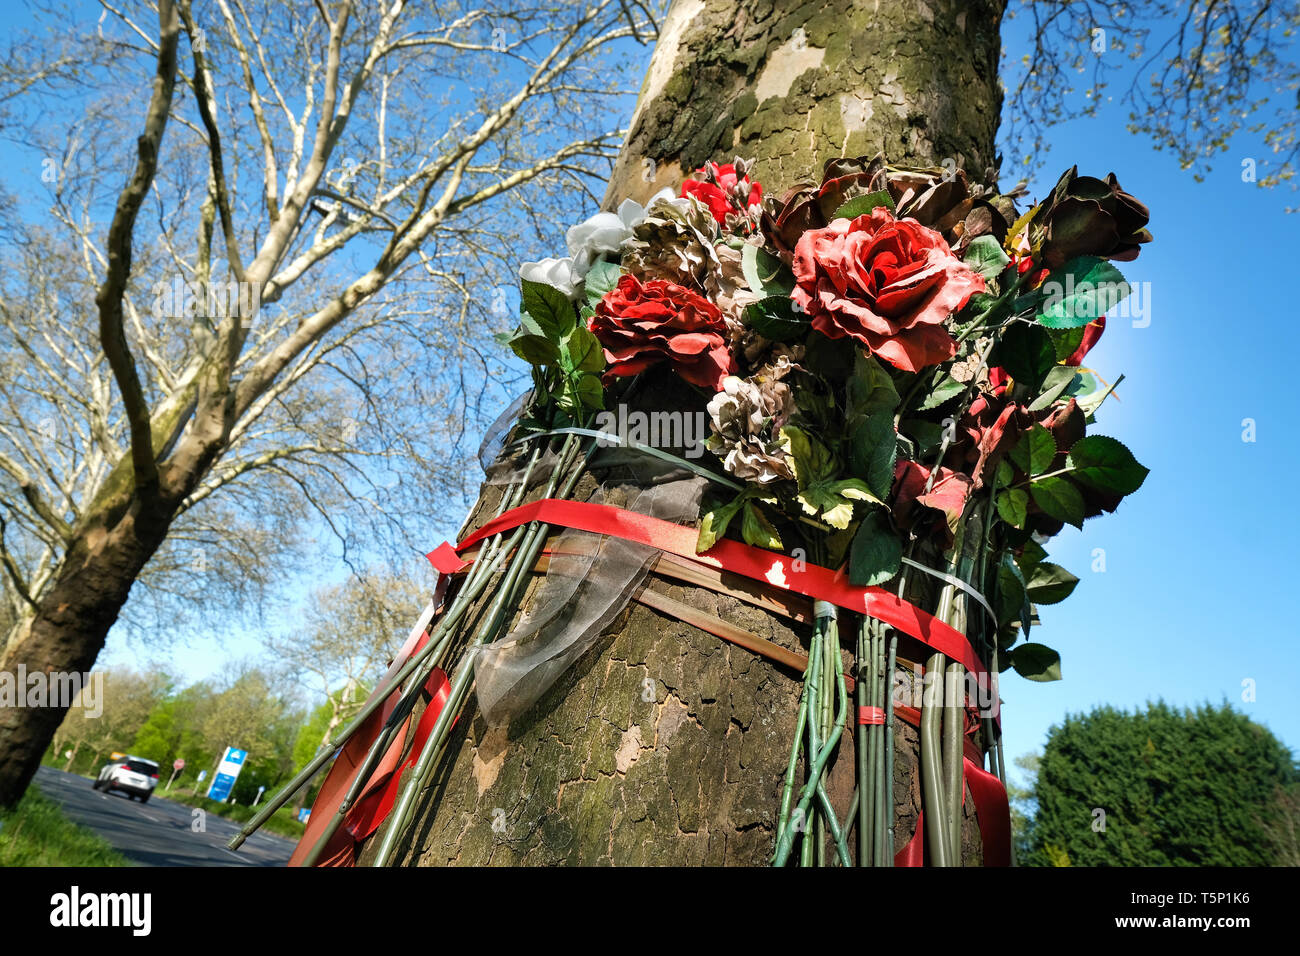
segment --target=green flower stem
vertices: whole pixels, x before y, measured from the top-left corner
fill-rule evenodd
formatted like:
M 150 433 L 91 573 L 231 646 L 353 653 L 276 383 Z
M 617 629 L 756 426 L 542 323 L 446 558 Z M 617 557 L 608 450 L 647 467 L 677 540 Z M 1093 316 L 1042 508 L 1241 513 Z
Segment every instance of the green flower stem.
M 402 724 L 413 710 L 423 688 L 434 668 L 442 665 L 455 637 L 450 627 L 444 625 L 438 630 L 444 633 L 418 675 L 409 682 L 377 738 L 372 744 L 347 793 L 324 831 L 303 862 L 303 866 L 313 866 L 368 783 L 376 765 L 392 743 Z M 498 554 L 510 552 L 501 552 L 501 534 L 496 534 L 486 543 L 453 602 L 451 613 L 458 619 L 481 592 L 483 585 L 491 578 Z M 496 512 L 497 516 L 516 506 L 525 492 L 529 479 L 541 453 L 539 449 L 534 449 L 522 477 L 502 494 Z M 512 535 L 512 544 L 518 535 Z M 432 635 L 428 643 L 434 644 Z
M 819 718 L 819 691 L 821 680 L 821 656 L 823 648 L 819 638 L 820 626 L 818 622 L 810 648 L 810 658 L 805 680 L 811 680 L 807 704 L 808 708 L 805 724 L 806 740 L 805 777 L 811 780 L 811 768 L 815 757 Z M 796 815 L 802 827 L 802 837 L 800 847 L 800 865 L 807 867 L 815 863 L 815 829 L 806 807 L 796 804 Z M 816 653 L 816 661 L 811 657 Z
M 820 664 L 821 643 L 818 639 L 819 623 L 815 623 L 814 635 L 810 641 L 808 662 L 804 672 L 804 691 L 801 699 L 795 739 L 787 769 L 786 784 L 788 791 L 783 795 L 782 808 L 773 855 L 773 866 L 783 866 L 791 851 L 796 832 L 805 834 L 801 844 L 801 866 L 812 862 L 808 858 L 811 845 L 810 838 L 806 835 L 810 829 L 809 822 L 801 810 L 792 820 L 790 804 L 793 798 L 793 784 L 798 753 L 803 745 L 804 734 L 811 740 L 816 734 L 813 717 Z M 812 755 L 810 751 L 807 763 L 811 767 Z
M 838 709 L 830 736 L 823 742 L 819 740 L 816 755 L 809 767 L 808 779 L 801 792 L 799 802 L 795 812 L 806 817 L 812 799 L 821 783 L 826 764 L 834 753 L 843 730 L 848 708 L 848 698 L 846 685 L 841 675 L 837 681 Z M 840 831 L 836 840 L 836 849 L 845 865 L 851 865 L 851 859 Z M 776 865 L 783 865 L 790 852 L 789 841 L 784 841 L 777 846 Z M 831 822 L 830 827 L 832 836 L 836 837 L 839 824 Z M 815 724 L 810 730 L 815 733 Z
M 545 539 L 547 525 L 531 524 L 524 541 L 514 552 L 485 621 L 456 668 L 447 701 L 435 722 L 420 758 L 399 794 L 374 862 L 374 866 L 387 866 L 392 861 L 398 839 L 405 830 L 413 812 L 416 795 L 426 787 L 437 765 L 437 759 L 445 745 L 450 727 L 463 706 L 473 677 L 473 648 L 492 640 L 504 619 L 508 596 L 512 594 L 522 574 L 533 567 Z M 572 467 L 578 443 L 575 435 L 568 435 L 543 497 L 553 496 L 562 475 Z M 567 498 L 585 469 L 585 465 L 572 471 L 559 497 Z M 588 459 L 595 446 L 593 442 L 588 451 Z M 524 528 L 516 529 L 516 536 Z
M 776 832 L 776 843 L 780 843 L 790 824 L 790 814 L 794 797 L 794 782 L 800 749 L 805 730 L 809 686 L 806 679 L 798 707 L 797 722 L 784 782 Z
M 884 724 L 872 724 L 871 730 L 876 739 L 874 746 L 873 779 L 874 832 L 873 837 L 875 866 L 884 866 L 888 851 L 886 841 L 887 823 L 886 816 L 885 795 L 888 785 L 886 777 L 889 772 L 886 761 L 887 740 Z M 886 667 L 884 628 L 878 624 L 873 629 L 873 659 L 875 666 L 874 697 L 873 706 L 882 712 L 888 705 L 888 673 Z
M 964 710 L 961 705 L 961 687 L 965 668 L 958 662 L 949 661 L 945 671 L 946 703 L 944 709 L 943 736 L 943 763 L 950 856 L 952 865 L 960 865 L 962 819 L 963 775 L 963 755 Z
M 884 810 L 883 831 L 885 835 L 885 846 L 883 856 L 883 866 L 890 867 L 894 866 L 895 828 L 895 812 L 893 779 L 894 757 L 894 730 L 893 679 L 896 667 L 897 635 L 891 631 L 889 640 L 886 672 L 885 709 Z
M 432 657 L 439 648 L 440 636 L 449 632 L 477 596 L 478 591 L 490 576 L 486 570 L 493 566 L 498 553 L 501 536 L 496 534 L 480 551 L 480 555 L 448 611 L 435 626 L 425 646 L 406 663 L 391 682 L 395 688 L 401 686 L 422 663 Z M 274 795 L 228 844 L 229 849 L 237 849 L 245 839 L 259 828 L 303 786 L 308 783 L 384 701 L 385 697 L 377 697 L 366 703 L 353 719 L 284 787 Z M 540 449 L 535 449 L 519 482 L 513 484 L 501 497 L 496 513 L 499 517 L 507 508 L 516 506 L 525 491 L 528 479 L 540 457 Z M 417 682 L 422 686 L 427 677 Z
M 949 866 L 947 826 L 940 759 L 940 741 L 942 710 L 942 675 L 945 657 L 941 654 L 932 654 L 925 664 L 926 675 L 938 675 L 941 679 L 928 681 L 925 687 L 921 717 L 921 768 L 926 842 L 931 852 L 931 862 L 937 866 Z
M 872 861 L 874 829 L 871 823 L 871 809 L 874 803 L 872 792 L 873 781 L 872 764 L 868 754 L 868 726 L 858 721 L 856 725 L 856 756 L 858 783 L 858 856 L 860 866 L 870 866 Z M 870 682 L 870 658 L 868 648 L 869 618 L 865 615 L 860 615 L 856 655 L 857 666 L 856 701 L 859 707 L 868 706 L 868 686 Z

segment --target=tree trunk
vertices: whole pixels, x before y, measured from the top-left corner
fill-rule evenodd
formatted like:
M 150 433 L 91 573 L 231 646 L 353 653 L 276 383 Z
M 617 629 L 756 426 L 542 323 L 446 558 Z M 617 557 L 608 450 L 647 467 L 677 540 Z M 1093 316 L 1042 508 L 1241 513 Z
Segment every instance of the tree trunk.
M 29 628 L 7 645 L 0 661 L 0 671 L 17 675 L 21 664 L 27 673 L 89 673 L 140 571 L 164 539 L 175 506 L 163 503 L 143 508 L 136 498 L 116 519 L 89 520 L 71 544 L 54 586 L 39 603 Z M 38 768 L 41 758 L 68 709 L 50 700 L 45 708 L 16 707 L 0 710 L 0 807 L 17 804 Z
M 763 865 L 770 861 L 782 779 L 795 730 L 800 676 L 680 621 L 633 603 L 595 648 L 507 730 L 487 730 L 472 695 L 451 736 L 433 785 L 421 795 L 413 825 L 400 837 L 400 859 L 409 865 L 702 864 Z M 783 12 L 771 3 L 676 0 L 662 33 L 605 201 L 606 208 L 629 196 L 643 200 L 709 160 L 724 161 L 737 154 L 758 159 L 756 176 L 771 195 L 803 179 L 819 180 L 825 159 L 883 152 L 892 163 L 940 164 L 948 157 L 977 175 L 994 163 L 994 141 L 1001 99 L 997 73 L 1003 0 L 835 0 Z M 809 630 L 729 597 L 653 579 L 648 585 L 786 647 L 806 649 Z M 920 807 L 917 731 L 896 722 L 894 786 L 897 849 L 912 836 Z M 854 787 L 853 740 L 846 734 L 827 786 L 842 820 Z M 981 849 L 967 798 L 962 860 L 977 863 Z M 468 526 L 477 527 L 492 515 L 500 488 L 485 486 Z M 645 408 L 672 408 L 672 390 L 649 388 L 638 404 Z M 596 487 L 587 477 L 573 497 L 584 500 Z M 917 650 L 900 645 L 900 658 L 924 660 Z M 908 594 L 925 607 L 924 585 Z M 379 843 L 373 839 L 360 859 L 366 863 Z

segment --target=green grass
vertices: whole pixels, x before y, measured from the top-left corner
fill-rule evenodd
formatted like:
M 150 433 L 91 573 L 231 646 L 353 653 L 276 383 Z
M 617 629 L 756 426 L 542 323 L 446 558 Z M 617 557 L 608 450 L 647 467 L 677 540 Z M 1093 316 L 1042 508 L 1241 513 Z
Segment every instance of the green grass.
M 0 812 L 0 867 L 38 867 L 47 866 L 102 867 L 128 866 L 132 864 L 108 843 L 92 831 L 73 822 L 65 817 L 59 805 L 43 795 L 33 783 L 15 809 Z

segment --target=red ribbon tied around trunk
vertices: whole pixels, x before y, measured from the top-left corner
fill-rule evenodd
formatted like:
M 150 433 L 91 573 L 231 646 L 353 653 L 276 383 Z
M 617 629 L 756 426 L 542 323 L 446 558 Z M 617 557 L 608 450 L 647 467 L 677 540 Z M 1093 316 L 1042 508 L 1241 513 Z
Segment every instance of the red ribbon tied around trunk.
M 723 538 L 704 554 L 695 553 L 696 529 L 603 504 L 544 498 L 507 511 L 468 536 L 455 547 L 445 542 L 426 556 L 440 575 L 435 603 L 444 591 L 449 577 L 469 566 L 460 554 L 490 536 L 534 522 L 621 538 L 876 618 L 954 660 L 985 679 L 989 674 L 965 635 L 908 602 L 880 588 L 853 586 L 841 573 Z M 441 670 L 435 670 L 424 687 L 433 699 L 420 718 L 407 759 L 399 768 L 406 732 L 398 735 L 316 865 L 349 866 L 355 863 L 361 841 L 376 831 L 392 808 L 402 771 L 417 760 L 448 693 L 447 677 Z M 391 676 L 428 639 L 420 627 L 410 636 L 374 693 L 390 697 L 343 746 L 315 802 L 310 823 L 289 865 L 300 865 L 341 803 L 366 754 L 396 704 L 400 690 L 391 686 Z M 963 762 L 963 777 L 971 792 L 981 831 L 986 866 L 1010 865 L 1010 818 L 1006 792 L 999 779 L 966 756 Z M 923 864 L 923 825 L 919 817 L 915 836 L 894 858 L 897 866 L 918 866 Z M 883 723 L 883 711 L 864 707 L 857 718 L 864 723 Z

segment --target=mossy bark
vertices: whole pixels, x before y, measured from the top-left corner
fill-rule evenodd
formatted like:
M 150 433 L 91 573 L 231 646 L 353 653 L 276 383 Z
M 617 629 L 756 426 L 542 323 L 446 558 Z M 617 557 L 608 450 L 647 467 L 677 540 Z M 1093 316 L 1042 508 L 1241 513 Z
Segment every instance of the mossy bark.
M 401 838 L 399 860 L 409 865 L 689 864 L 764 865 L 770 861 L 781 783 L 795 727 L 800 677 L 702 631 L 634 603 L 584 659 L 508 729 L 488 730 L 472 699 L 454 730 L 432 786 L 421 794 L 415 821 Z M 994 163 L 994 139 L 1001 99 L 996 74 L 1003 0 L 836 0 L 798 5 L 714 0 L 677 0 L 663 31 L 605 205 L 627 196 L 643 199 L 710 159 L 725 160 L 736 154 L 759 159 L 758 176 L 770 194 L 819 175 L 825 159 L 882 152 L 893 162 L 940 165 L 946 157 L 978 174 Z M 806 651 L 809 629 L 714 593 L 651 580 L 651 586 L 785 646 Z M 894 781 L 896 849 L 911 839 L 921 805 L 917 731 L 900 721 L 896 723 Z M 830 795 L 844 817 L 854 786 L 854 740 L 846 734 L 830 774 Z M 981 846 L 967 798 L 962 840 L 962 862 L 979 863 Z M 486 485 L 469 526 L 478 526 L 493 514 L 498 488 Z M 655 409 L 674 404 L 670 390 L 650 388 L 638 404 Z M 916 579 L 908 596 L 932 609 L 934 587 Z M 900 660 L 924 660 L 920 648 L 904 640 Z M 595 480 L 586 478 L 574 496 L 583 500 L 595 490 Z
M 829 2 L 783 3 L 724 0 L 676 0 L 664 27 L 606 197 L 607 208 L 627 196 L 643 200 L 665 185 L 673 187 L 707 160 L 724 161 L 735 155 L 759 158 L 761 183 L 773 195 L 804 179 L 819 179 L 822 164 L 831 157 L 884 154 L 891 161 L 940 166 L 947 159 L 983 180 L 985 169 L 996 166 L 994 143 L 1002 97 L 997 71 L 1004 0 L 835 0 Z

